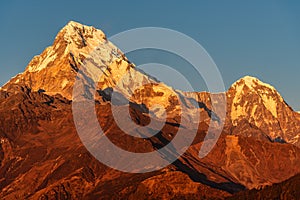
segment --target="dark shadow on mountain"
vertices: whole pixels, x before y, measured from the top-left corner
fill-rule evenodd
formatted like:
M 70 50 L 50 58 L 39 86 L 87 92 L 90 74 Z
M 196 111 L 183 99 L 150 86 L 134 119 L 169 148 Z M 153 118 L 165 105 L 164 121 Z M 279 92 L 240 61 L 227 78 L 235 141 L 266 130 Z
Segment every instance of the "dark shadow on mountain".
M 196 108 L 201 108 L 205 110 L 209 116 L 213 121 L 218 121 L 216 122 L 220 123 L 220 118 L 217 114 L 207 107 L 205 103 L 201 102 L 198 101 L 193 98 L 187 97 L 185 97 L 181 94 L 177 92 L 177 94 L 179 97 L 181 101 L 184 105 L 185 106 L 188 108 L 190 108 L 190 105 L 189 107 L 186 101 L 188 101 Z
M 170 142 L 169 140 L 164 137 L 162 132 L 154 136 L 160 141 L 159 143 L 154 141 L 155 140 L 150 139 L 150 141 L 154 147 L 154 148 L 159 149 L 162 156 L 164 158 L 169 161 L 180 171 L 187 174 L 193 181 L 198 182 L 205 185 L 221 190 L 228 192 L 232 194 L 246 189 L 243 185 L 236 183 L 232 182 L 228 179 L 227 178 L 228 182 L 217 183 L 213 181 L 209 180 L 205 174 L 199 172 L 195 169 L 189 165 L 189 161 L 182 156 L 181 157 L 187 164 L 183 163 L 180 159 L 174 159 L 180 157 L 179 156 L 179 155 L 174 147 Z M 169 145 L 168 148 L 162 149 L 166 146 L 164 145 Z M 173 163 L 172 161 L 174 160 L 175 160 Z
M 207 179 L 206 175 L 195 170 L 194 168 L 190 167 L 179 160 L 177 160 L 172 164 L 174 165 L 181 171 L 189 175 L 189 176 L 193 181 L 201 183 L 220 190 L 226 191 L 232 194 L 246 189 L 243 185 L 236 183 L 228 181 L 228 182 L 217 183 Z
M 165 123 L 172 126 L 176 127 L 180 127 L 180 126 L 184 128 L 186 128 L 184 126 L 179 123 L 177 123 L 166 121 Z
M 149 114 L 149 110 L 146 106 L 145 104 L 138 104 L 134 102 L 129 101 L 124 95 L 119 92 L 113 90 L 113 88 L 109 87 L 103 90 L 97 90 L 98 93 L 102 98 L 104 102 L 110 101 L 112 105 L 120 106 L 129 104 L 129 107 L 135 110 L 139 110 L 141 113 L 145 113 Z
M 278 143 L 284 144 L 287 143 L 284 139 L 278 136 L 279 137 L 276 137 L 273 141 L 273 142 Z
M 206 106 L 206 104 L 202 102 L 197 101 L 193 98 L 188 98 L 189 101 L 195 105 L 195 104 L 199 104 L 198 105 L 199 108 L 203 108 L 207 113 L 209 116 L 213 121 L 218 121 L 216 122 L 220 123 L 220 119 L 218 115 Z

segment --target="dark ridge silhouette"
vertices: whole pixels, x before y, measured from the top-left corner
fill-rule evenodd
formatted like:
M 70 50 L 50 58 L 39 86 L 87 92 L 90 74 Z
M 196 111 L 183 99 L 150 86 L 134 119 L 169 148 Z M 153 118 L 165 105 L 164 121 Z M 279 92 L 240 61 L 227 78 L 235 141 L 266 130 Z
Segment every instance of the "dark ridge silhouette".
M 149 110 L 146 106 L 145 104 L 138 104 L 134 102 L 130 101 L 121 93 L 113 90 L 113 88 L 109 87 L 103 90 L 97 90 L 98 94 L 101 96 L 103 101 L 105 102 L 109 101 L 110 102 L 114 105 L 120 106 L 129 104 L 130 108 L 138 110 L 142 112 L 143 113 L 145 113 L 149 114 Z M 112 96 L 113 94 L 113 98 L 112 100 Z
M 261 189 L 256 189 L 244 191 L 238 193 L 233 195 L 233 196 L 226 198 L 229 200 L 254 200 L 252 199 L 262 200 L 267 199 L 272 200 L 285 199 L 296 200 L 300 199 L 300 174 L 297 174 L 289 179 L 280 183 L 277 183 L 270 186 L 267 186 Z

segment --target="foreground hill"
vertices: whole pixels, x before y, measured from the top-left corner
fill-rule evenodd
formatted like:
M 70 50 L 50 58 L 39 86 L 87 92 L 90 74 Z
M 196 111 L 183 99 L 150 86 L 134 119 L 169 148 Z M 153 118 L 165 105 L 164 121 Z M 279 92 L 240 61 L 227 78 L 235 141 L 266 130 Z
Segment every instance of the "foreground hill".
M 267 186 L 264 188 L 260 190 L 254 189 L 252 190 L 239 193 L 233 196 L 228 198 L 229 199 L 250 199 L 268 199 L 272 200 L 279 199 L 285 199 L 294 200 L 299 199 L 300 195 L 300 189 L 299 191 L 300 181 L 300 174 L 297 175 L 281 183 L 278 183 L 271 186 Z

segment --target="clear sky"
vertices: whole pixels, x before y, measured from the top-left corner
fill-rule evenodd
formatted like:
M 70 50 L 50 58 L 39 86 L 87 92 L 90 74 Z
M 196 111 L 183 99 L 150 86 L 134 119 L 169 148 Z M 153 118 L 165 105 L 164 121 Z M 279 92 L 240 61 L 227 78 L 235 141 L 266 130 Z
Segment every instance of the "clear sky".
M 92 25 L 104 31 L 109 36 L 128 29 L 147 26 L 156 26 L 170 28 L 184 33 L 198 41 L 208 52 L 214 60 L 219 68 L 227 88 L 238 79 L 246 75 L 254 76 L 274 86 L 295 110 L 300 110 L 300 1 L 278 1 L 274 0 L 258 1 L 172 1 L 86 1 L 60 1 L 56 0 L 48 1 L 11 1 L 0 2 L 0 22 L 1 26 L 0 41 L 0 57 L 1 61 L 0 76 L 0 84 L 2 85 L 15 75 L 23 71 L 34 55 L 40 54 L 45 47 L 51 45 L 56 34 L 68 21 L 73 20 L 88 25 Z

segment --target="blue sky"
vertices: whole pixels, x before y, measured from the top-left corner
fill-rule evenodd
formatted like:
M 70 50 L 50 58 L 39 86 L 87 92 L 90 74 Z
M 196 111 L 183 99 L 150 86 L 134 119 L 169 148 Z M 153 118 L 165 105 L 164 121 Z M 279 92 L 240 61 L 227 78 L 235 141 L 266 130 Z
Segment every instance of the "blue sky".
M 275 86 L 289 104 L 296 110 L 300 110 L 300 1 L 294 1 L 191 1 L 187 2 L 179 1 L 81 1 L 76 0 L 63 2 L 54 0 L 50 1 L 12 1 L 0 2 L 0 22 L 1 26 L 0 49 L 1 66 L 0 71 L 0 84 L 7 82 L 10 78 L 23 70 L 34 55 L 40 54 L 45 47 L 51 45 L 56 34 L 68 21 L 73 20 L 100 28 L 109 36 L 133 28 L 148 26 L 156 26 L 170 28 L 182 32 L 198 41 L 208 52 L 217 64 L 222 75 L 227 88 L 236 80 L 246 75 L 254 76 Z M 141 58 L 136 62 L 143 62 Z M 153 58 L 157 54 L 153 53 Z

